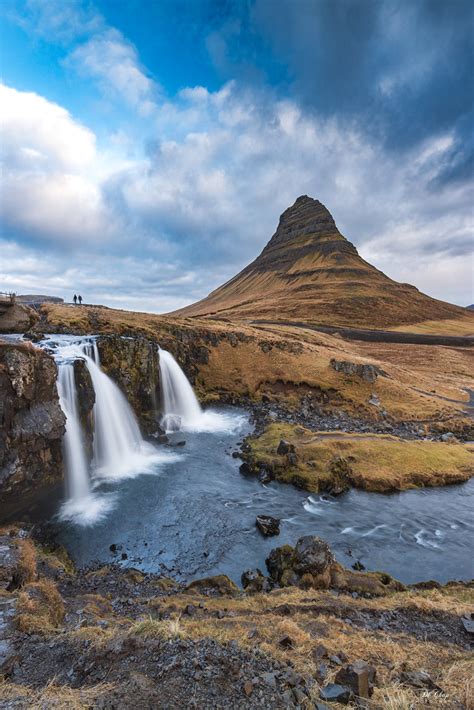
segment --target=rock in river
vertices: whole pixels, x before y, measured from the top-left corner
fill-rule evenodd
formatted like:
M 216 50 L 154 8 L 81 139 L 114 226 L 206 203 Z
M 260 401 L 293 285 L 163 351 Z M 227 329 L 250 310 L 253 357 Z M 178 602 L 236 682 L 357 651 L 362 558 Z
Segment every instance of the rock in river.
M 264 515 L 260 515 L 256 517 L 256 526 L 265 537 L 273 536 L 280 534 L 280 520 L 271 516 Z

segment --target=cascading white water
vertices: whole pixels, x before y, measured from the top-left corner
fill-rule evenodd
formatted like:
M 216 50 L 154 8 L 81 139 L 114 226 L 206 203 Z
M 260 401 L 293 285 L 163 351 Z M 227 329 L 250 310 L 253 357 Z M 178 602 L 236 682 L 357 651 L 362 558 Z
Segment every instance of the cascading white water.
M 69 362 L 63 362 L 58 364 L 58 391 L 61 407 L 66 417 L 66 428 L 63 440 L 63 446 L 66 470 L 66 477 L 69 499 L 78 502 L 90 495 L 90 484 L 87 461 L 85 453 L 80 421 L 78 414 L 78 406 L 73 364 Z
M 84 339 L 73 336 L 51 336 L 44 343 L 53 350 L 58 367 L 58 391 L 61 406 L 67 419 L 64 441 L 64 451 L 68 496 L 60 512 L 60 517 L 87 525 L 95 522 L 106 513 L 114 502 L 115 494 L 105 493 L 98 494 L 93 490 L 100 480 L 121 478 L 143 473 L 156 473 L 160 463 L 177 461 L 180 457 L 175 454 L 161 452 L 143 440 L 136 418 L 126 398 L 119 388 L 101 369 L 99 353 L 95 339 Z M 80 419 L 78 413 L 78 399 L 74 373 L 74 360 L 83 359 L 89 372 L 95 395 L 95 403 L 93 409 L 93 456 L 91 471 L 85 450 Z
M 120 476 L 136 467 L 138 457 L 155 452 L 153 448 L 142 439 L 136 418 L 127 400 L 116 384 L 100 369 L 97 347 L 94 342 L 93 353 L 94 358 L 83 351 L 82 355 L 92 380 L 96 399 L 93 412 L 94 416 L 94 437 L 93 441 L 94 465 L 96 474 L 104 476 Z
M 162 404 L 162 424 L 168 433 L 180 428 L 186 431 L 203 432 L 232 432 L 243 423 L 244 418 L 210 410 L 203 411 L 199 403 L 191 385 L 183 371 L 172 355 L 167 351 L 159 348 L 160 385 Z
M 167 350 L 159 349 L 160 381 L 162 396 L 162 405 L 163 419 L 165 424 L 173 417 L 180 417 L 182 424 L 186 427 L 198 427 L 203 415 L 202 410 L 193 389 L 186 376 L 172 355 Z

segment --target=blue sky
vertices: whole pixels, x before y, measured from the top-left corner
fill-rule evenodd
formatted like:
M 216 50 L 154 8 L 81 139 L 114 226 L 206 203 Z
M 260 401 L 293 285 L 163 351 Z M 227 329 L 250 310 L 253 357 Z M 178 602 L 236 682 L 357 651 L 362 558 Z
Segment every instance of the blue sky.
M 464 305 L 474 301 L 472 276 L 473 180 L 473 56 L 474 14 L 472 3 L 460 0 L 182 0 L 5 0 L 0 4 L 2 161 L 0 259 L 0 290 L 49 293 L 67 298 L 79 290 L 87 301 L 120 307 L 164 312 L 201 298 L 256 256 L 274 232 L 280 213 L 302 193 L 324 201 L 343 234 L 356 244 L 362 256 L 397 280 L 410 282 L 431 295 Z

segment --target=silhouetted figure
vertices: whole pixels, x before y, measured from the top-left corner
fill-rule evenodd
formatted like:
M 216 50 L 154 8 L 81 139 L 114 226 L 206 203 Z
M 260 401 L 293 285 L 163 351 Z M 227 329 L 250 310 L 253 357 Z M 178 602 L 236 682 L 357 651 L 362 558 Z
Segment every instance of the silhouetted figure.
M 73 299 L 75 306 L 77 303 L 77 296 L 78 295 L 74 294 Z
M 79 303 L 81 306 L 82 302 L 82 296 L 80 295 L 78 297 Z

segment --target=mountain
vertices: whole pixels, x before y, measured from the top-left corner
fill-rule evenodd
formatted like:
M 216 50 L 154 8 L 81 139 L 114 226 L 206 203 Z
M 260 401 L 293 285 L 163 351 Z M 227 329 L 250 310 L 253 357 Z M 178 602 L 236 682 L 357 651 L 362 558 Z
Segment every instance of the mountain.
M 360 257 L 355 246 L 340 233 L 329 210 L 320 201 L 301 195 L 281 216 L 276 232 L 258 257 L 233 278 L 201 301 L 174 312 L 173 316 L 193 316 L 237 320 L 253 320 L 302 321 L 313 324 L 375 328 L 379 329 L 407 326 L 425 321 L 472 319 L 474 333 L 474 318 L 463 308 L 436 300 L 421 293 L 413 286 L 394 281 Z

